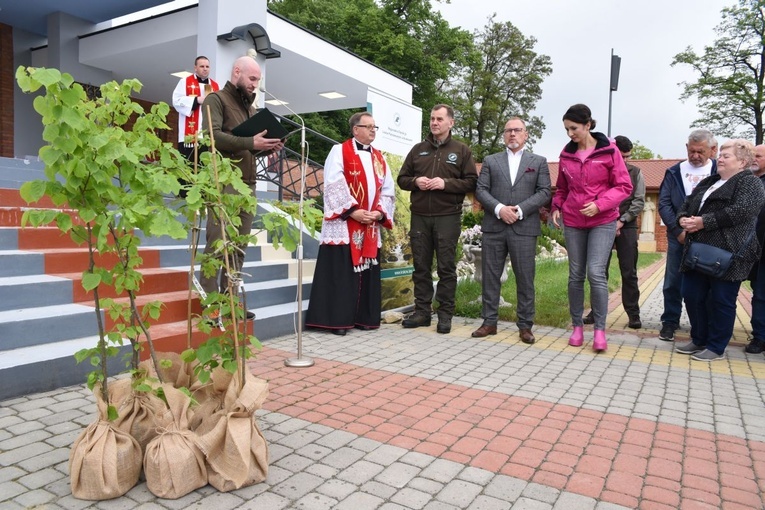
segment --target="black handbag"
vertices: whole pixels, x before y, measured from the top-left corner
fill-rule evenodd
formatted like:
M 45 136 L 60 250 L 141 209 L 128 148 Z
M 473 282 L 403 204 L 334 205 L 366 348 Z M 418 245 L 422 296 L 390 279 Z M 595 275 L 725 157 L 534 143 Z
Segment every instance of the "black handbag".
M 728 270 L 734 258 L 749 245 L 753 235 L 751 233 L 736 254 L 723 249 L 707 244 L 698 242 L 690 242 L 682 264 L 683 269 L 688 270 L 694 270 L 703 274 L 716 278 L 721 278 Z

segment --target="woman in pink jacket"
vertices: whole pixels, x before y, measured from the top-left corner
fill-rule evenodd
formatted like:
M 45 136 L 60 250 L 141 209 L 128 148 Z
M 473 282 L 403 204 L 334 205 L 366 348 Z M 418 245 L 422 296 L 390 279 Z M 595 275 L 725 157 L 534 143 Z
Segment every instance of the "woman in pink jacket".
M 594 326 L 593 349 L 597 351 L 607 350 L 605 327 L 608 304 L 608 291 L 606 266 L 615 237 L 620 202 L 630 195 L 632 186 L 628 171 L 620 153 L 614 143 L 601 133 L 591 131 L 596 125 L 589 108 L 583 104 L 577 104 L 570 107 L 563 117 L 563 124 L 571 141 L 564 148 L 559 157 L 559 171 L 552 206 L 552 221 L 558 228 L 562 217 L 569 263 L 568 297 L 573 329 L 568 345 L 577 346 L 583 345 L 584 280 L 586 275 L 590 284 Z

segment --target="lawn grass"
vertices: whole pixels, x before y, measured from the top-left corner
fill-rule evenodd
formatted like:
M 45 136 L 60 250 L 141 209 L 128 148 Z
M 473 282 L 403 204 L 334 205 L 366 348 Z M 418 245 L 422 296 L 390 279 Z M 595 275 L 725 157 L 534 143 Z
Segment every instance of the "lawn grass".
M 558 327 L 567 327 L 570 323 L 567 294 L 568 278 L 568 261 L 541 260 L 537 265 L 535 282 L 536 292 L 536 324 Z M 478 318 L 481 313 L 481 285 L 472 279 L 458 282 L 456 297 L 456 316 Z M 499 310 L 499 319 L 503 321 L 516 322 L 516 289 L 514 276 L 510 270 L 508 279 L 502 287 L 502 298 L 512 306 L 501 306 Z M 617 290 L 621 284 L 621 277 L 615 252 L 612 257 L 609 273 L 609 293 Z M 638 260 L 638 269 L 649 266 L 663 256 L 658 253 L 640 253 Z M 589 289 L 586 284 L 585 308 L 589 310 Z

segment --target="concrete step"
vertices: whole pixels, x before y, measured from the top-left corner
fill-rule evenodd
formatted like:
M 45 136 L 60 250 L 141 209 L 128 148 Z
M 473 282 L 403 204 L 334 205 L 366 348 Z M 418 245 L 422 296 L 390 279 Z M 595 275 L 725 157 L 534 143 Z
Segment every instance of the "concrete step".
M 12 276 L 0 278 L 0 310 L 28 309 L 37 307 L 72 303 L 72 280 L 60 277 L 42 274 L 20 276 Z
M 184 321 L 189 314 L 189 294 L 188 290 L 178 290 L 180 291 L 151 294 L 146 295 L 142 294 L 136 297 L 136 304 L 140 312 L 147 303 L 158 302 L 162 303 L 159 317 L 156 321 L 152 320 L 148 322 L 152 328 L 169 322 Z M 196 292 L 191 292 L 191 312 L 192 316 L 197 316 L 201 314 L 202 308 L 199 298 Z M 106 317 L 106 329 L 112 328 L 114 322 L 110 317 Z M 129 298 L 121 298 L 114 301 L 121 303 L 127 303 Z M 89 301 L 88 305 L 94 304 Z
M 98 336 L 85 337 L 42 345 L 14 349 L 3 351 L 0 357 L 0 401 L 22 395 L 53 390 L 52 389 L 84 383 L 88 374 L 95 368 L 89 363 L 85 362 L 78 364 L 73 355 L 80 350 L 97 346 Z M 124 371 L 124 356 L 130 353 L 130 344 L 120 347 L 120 352 L 107 362 L 108 372 L 115 375 Z
M 11 189 L 18 190 L 24 182 L 36 180 L 47 180 L 44 170 L 44 166 L 43 162 L 18 159 L 4 158 L 0 158 L 0 188 Z
M 260 309 L 273 306 L 297 301 L 297 279 L 293 278 L 287 279 L 275 280 L 245 284 L 246 304 L 249 309 L 255 308 Z M 310 296 L 311 280 L 308 281 L 304 280 L 302 285 L 304 297 Z
M 1 249 L 0 252 L 0 278 L 5 277 L 19 276 L 37 274 L 41 274 L 45 272 L 45 258 L 43 253 L 39 253 L 27 251 Z M 0 246 L 2 246 L 1 237 L 0 235 Z
M 257 338 L 262 341 L 281 336 L 290 334 L 296 331 L 297 327 L 297 321 L 303 321 L 305 312 L 308 306 L 308 299 L 304 299 L 301 303 L 301 313 L 299 318 L 297 312 L 297 302 L 285 303 L 269 306 L 259 307 L 255 310 L 256 316 L 254 323 L 254 333 Z
M 16 229 L 17 241 L 19 249 L 46 249 L 69 248 L 85 247 L 84 243 L 80 244 L 72 239 L 69 233 L 62 232 L 56 227 L 39 227 L 35 228 L 29 227 L 30 228 Z
M 139 293 L 143 295 L 148 295 L 187 289 L 188 283 L 187 273 L 183 271 L 178 271 L 167 268 L 143 268 L 139 270 L 143 278 L 140 287 Z M 84 302 L 88 302 L 94 299 L 92 291 L 86 291 L 82 285 L 82 281 L 83 273 L 62 273 L 54 275 L 70 279 L 73 281 L 73 302 L 77 303 Z M 113 298 L 118 297 L 113 286 L 101 286 L 99 290 L 99 296 L 102 298 Z
M 30 250 L 28 252 L 42 254 L 44 257 L 44 272 L 51 274 L 62 274 L 85 271 L 89 266 L 89 253 L 85 247 L 79 248 L 57 248 L 38 251 L 39 250 Z M 157 268 L 160 264 L 160 251 L 157 249 L 139 249 L 139 254 L 142 259 L 141 267 L 149 268 L 150 267 Z M 96 265 L 102 267 L 113 267 L 118 261 L 116 254 L 108 253 L 103 255 L 99 254 L 94 254 L 94 260 Z
M 24 213 L 31 210 L 41 209 L 31 206 L 29 207 L 0 207 L 0 226 L 13 227 L 21 227 Z M 69 216 L 72 220 L 72 223 L 81 225 L 85 223 L 80 219 L 79 215 L 76 211 L 68 209 L 58 209 L 44 208 L 47 210 L 54 210 L 58 212 L 63 212 Z M 56 227 L 55 220 L 46 225 Z M 28 223 L 25 228 L 37 228 Z
M 297 325 L 296 303 L 289 303 L 265 307 L 260 307 L 255 310 L 256 316 L 255 320 L 247 322 L 247 333 L 255 336 L 262 341 L 281 336 L 290 334 L 296 331 Z M 150 331 L 155 350 L 159 352 L 182 352 L 188 347 L 188 324 L 186 320 L 173 322 L 151 326 Z M 196 347 L 210 338 L 219 334 L 217 329 L 213 330 L 211 334 L 207 335 L 198 330 L 195 318 L 192 322 L 192 333 L 191 346 Z M 301 310 L 301 321 L 308 306 L 308 300 L 303 300 Z M 144 346 L 141 352 L 141 358 L 146 360 L 149 356 L 148 349 Z
M 289 259 L 275 259 L 270 260 L 252 261 L 246 260 L 242 269 L 244 284 L 291 278 L 297 278 L 297 261 Z M 315 260 L 309 260 L 303 262 L 303 273 L 304 279 L 312 279 L 313 271 L 315 267 Z M 197 269 L 197 277 L 199 277 L 199 272 Z M 181 269 L 179 266 L 173 269 Z
M 152 326 L 149 331 L 151 335 L 154 348 L 156 352 L 175 352 L 180 353 L 187 349 L 189 344 L 188 329 L 188 322 L 184 320 Z M 225 334 L 215 327 L 209 334 L 201 332 L 197 327 L 198 319 L 195 318 L 192 321 L 192 326 L 191 347 L 194 349 L 211 338 Z M 141 348 L 140 356 L 142 360 L 149 358 L 150 354 L 149 347 L 143 344 Z M 253 321 L 246 321 L 247 334 L 253 334 Z M 243 334 L 244 322 L 240 330 Z
M 0 227 L 0 248 L 3 250 L 18 250 L 18 229 L 9 227 Z
M 151 247 L 146 249 L 154 249 L 159 251 L 160 255 L 159 267 L 168 267 L 180 268 L 185 267 L 187 271 L 191 261 L 191 255 L 188 244 L 184 245 L 150 245 Z M 257 261 L 262 260 L 262 246 L 249 245 L 245 251 L 245 261 Z M 204 252 L 204 246 L 203 244 L 198 247 L 197 256 L 197 265 L 198 263 L 198 257 Z
M 93 307 L 79 304 L 65 304 L 0 311 L 0 352 L 8 350 L 40 345 L 51 345 L 55 343 L 93 335 L 98 333 L 95 311 Z
M 85 247 L 68 248 L 60 248 L 17 250 L 7 250 L 0 248 L 0 276 L 7 276 L 23 274 L 31 274 L 30 271 L 45 272 L 49 274 L 61 274 L 85 271 L 89 265 L 89 255 Z M 141 268 L 153 268 L 162 267 L 186 270 L 184 266 L 190 265 L 190 254 L 188 246 L 176 245 L 165 246 L 157 245 L 152 247 L 140 248 L 139 253 L 142 259 Z M 100 255 L 96 254 L 94 258 L 97 265 L 104 267 L 112 267 L 117 261 L 116 255 L 112 254 Z M 261 261 L 263 247 L 250 245 L 246 251 L 246 261 Z M 3 260 L 10 264 L 33 263 L 32 260 L 42 260 L 42 265 L 39 270 L 34 265 L 24 273 L 24 268 L 4 269 Z M 270 246 L 265 248 L 271 260 L 282 260 L 272 255 L 272 250 Z M 201 246 L 199 254 L 205 247 Z
M 19 208 L 13 207 L 0 207 L 0 226 L 10 227 L 15 226 L 20 226 L 23 214 L 23 210 Z

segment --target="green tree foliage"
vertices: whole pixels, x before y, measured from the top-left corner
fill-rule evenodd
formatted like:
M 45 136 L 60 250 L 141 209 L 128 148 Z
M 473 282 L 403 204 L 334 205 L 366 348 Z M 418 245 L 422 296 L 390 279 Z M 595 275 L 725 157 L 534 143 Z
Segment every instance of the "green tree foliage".
M 763 98 L 765 74 L 765 9 L 761 0 L 739 0 L 738 6 L 724 8 L 721 12 L 721 23 L 715 28 L 718 38 L 699 55 L 690 47 L 675 56 L 671 65 L 686 64 L 700 75 L 696 83 L 682 82 L 683 92 L 680 97 L 683 101 L 696 96 L 702 116 L 693 123 L 691 127 L 706 127 L 719 136 L 752 138 L 759 144 L 763 143 L 763 113 L 765 109 Z
M 269 9 L 413 84 L 413 104 L 428 112 L 434 104 L 446 99 L 437 85 L 448 79 L 453 67 L 462 65 L 472 44 L 470 33 L 461 29 L 451 28 L 438 11 L 433 10 L 429 0 L 347 0 L 340 2 L 336 0 L 272 0 L 267 3 Z M 307 121 L 314 130 L 315 117 L 321 117 L 336 128 L 325 126 L 317 130 L 331 137 L 346 138 L 349 110 L 308 116 Z M 422 127 L 427 130 L 427 118 Z
M 130 363 L 136 376 L 141 338 L 145 339 L 155 366 L 159 367 L 149 334 L 150 322 L 158 320 L 163 304 L 158 301 L 139 305 L 137 300 L 142 283 L 140 247 L 142 236 L 183 239 L 200 210 L 216 215 L 225 226 L 227 242 L 214 246 L 229 259 L 239 245 L 257 241 L 255 235 L 239 235 L 239 209 L 256 210 L 257 202 L 232 161 L 216 152 L 203 152 L 198 172 L 194 172 L 172 144 L 164 143 L 155 132 L 167 128 L 166 119 L 170 106 L 159 102 L 147 112 L 130 97 L 141 90 L 141 83 L 134 79 L 106 83 L 99 88 L 100 96 L 92 100 L 71 75 L 53 69 L 19 67 L 15 75 L 22 92 L 36 94 L 33 105 L 42 118 L 44 145 L 38 154 L 45 165 L 46 180 L 25 182 L 19 193 L 30 204 L 47 195 L 59 209 L 27 209 L 22 218 L 22 225 L 40 226 L 54 224 L 80 245 L 86 244 L 90 261 L 82 277 L 82 288 L 93 293 L 98 331 L 97 347 L 80 350 L 75 356 L 79 363 L 89 359 L 95 370 L 88 374 L 88 386 L 94 388 L 98 383 L 107 402 L 107 358 L 117 355 L 126 338 L 133 347 Z M 187 360 L 198 359 L 201 380 L 220 364 L 232 372 L 251 355 L 250 346 L 260 346 L 255 336 L 238 337 L 238 325 L 245 317 L 230 287 L 229 294 L 211 293 L 203 304 L 216 306 L 222 316 L 229 317 L 236 312 L 226 333 L 212 338 L 196 352 L 185 353 Z M 294 220 L 274 211 L 260 216 L 275 245 L 294 251 L 301 233 L 294 227 Z M 210 274 L 222 265 L 218 259 L 200 256 L 203 273 Z M 168 200 L 167 193 L 177 194 L 181 187 L 179 178 L 186 182 L 187 195 L 183 204 Z M 314 225 L 319 212 L 306 212 L 306 226 Z M 212 327 L 200 321 L 198 329 L 208 334 Z M 111 325 L 104 320 L 101 310 L 111 318 Z M 237 193 L 224 193 L 226 187 L 233 188 Z M 117 410 L 109 408 L 109 417 L 113 418 Z
M 138 250 L 141 241 L 133 232 L 139 230 L 147 235 L 183 238 L 187 232 L 174 210 L 164 202 L 165 190 L 177 193 L 180 186 L 173 170 L 185 167 L 179 154 L 163 144 L 154 131 L 167 128 L 165 119 L 170 107 L 163 103 L 154 105 L 149 113 L 130 99 L 131 93 L 140 91 L 141 85 L 137 80 L 126 80 L 122 83 L 108 82 L 100 88 L 100 97 L 91 100 L 71 76 L 54 69 L 19 67 L 15 75 L 20 88 L 27 93 L 45 92 L 34 97 L 34 108 L 42 116 L 44 145 L 38 154 L 44 163 L 47 180 L 25 182 L 19 193 L 32 204 L 45 195 L 64 210 L 27 210 L 22 219 L 22 225 L 40 226 L 53 222 L 77 243 L 88 246 L 89 264 L 82 277 L 83 289 L 93 292 L 99 335 L 98 347 L 77 352 L 78 362 L 89 358 L 96 369 L 87 376 L 90 388 L 101 382 L 104 399 L 108 401 L 106 359 L 116 354 L 126 337 L 134 347 L 132 363 L 136 368 L 138 340 L 141 335 L 145 336 L 156 364 L 146 321 L 159 317 L 160 303 L 151 303 L 139 310 L 135 299 L 143 278 L 138 270 L 141 260 Z M 112 264 L 96 265 L 96 254 L 111 254 L 117 261 Z M 111 288 L 116 295 L 130 297 L 128 302 L 102 297 Z M 100 312 L 102 308 L 116 324 L 108 331 Z M 131 129 L 124 129 L 131 119 L 135 119 Z
M 510 22 L 499 23 L 495 21 L 496 14 L 489 17 L 487 25 L 482 31 L 476 30 L 474 35 L 475 47 L 470 53 L 467 65 L 458 69 L 445 88 L 455 108 L 456 119 L 454 133 L 472 146 L 477 161 L 481 161 L 485 155 L 501 150 L 503 146 L 502 130 L 509 117 L 518 116 L 526 121 L 529 134 L 529 145 L 542 134 L 545 126 L 541 118 L 530 115 L 542 93 L 541 85 L 545 77 L 552 73 L 552 65 L 549 56 L 537 54 L 534 49 L 537 40 L 533 37 L 526 37 Z
M 631 159 L 661 159 L 661 155 L 655 155 L 654 152 L 647 147 L 643 145 L 638 141 L 633 141 L 633 148 L 631 152 Z

